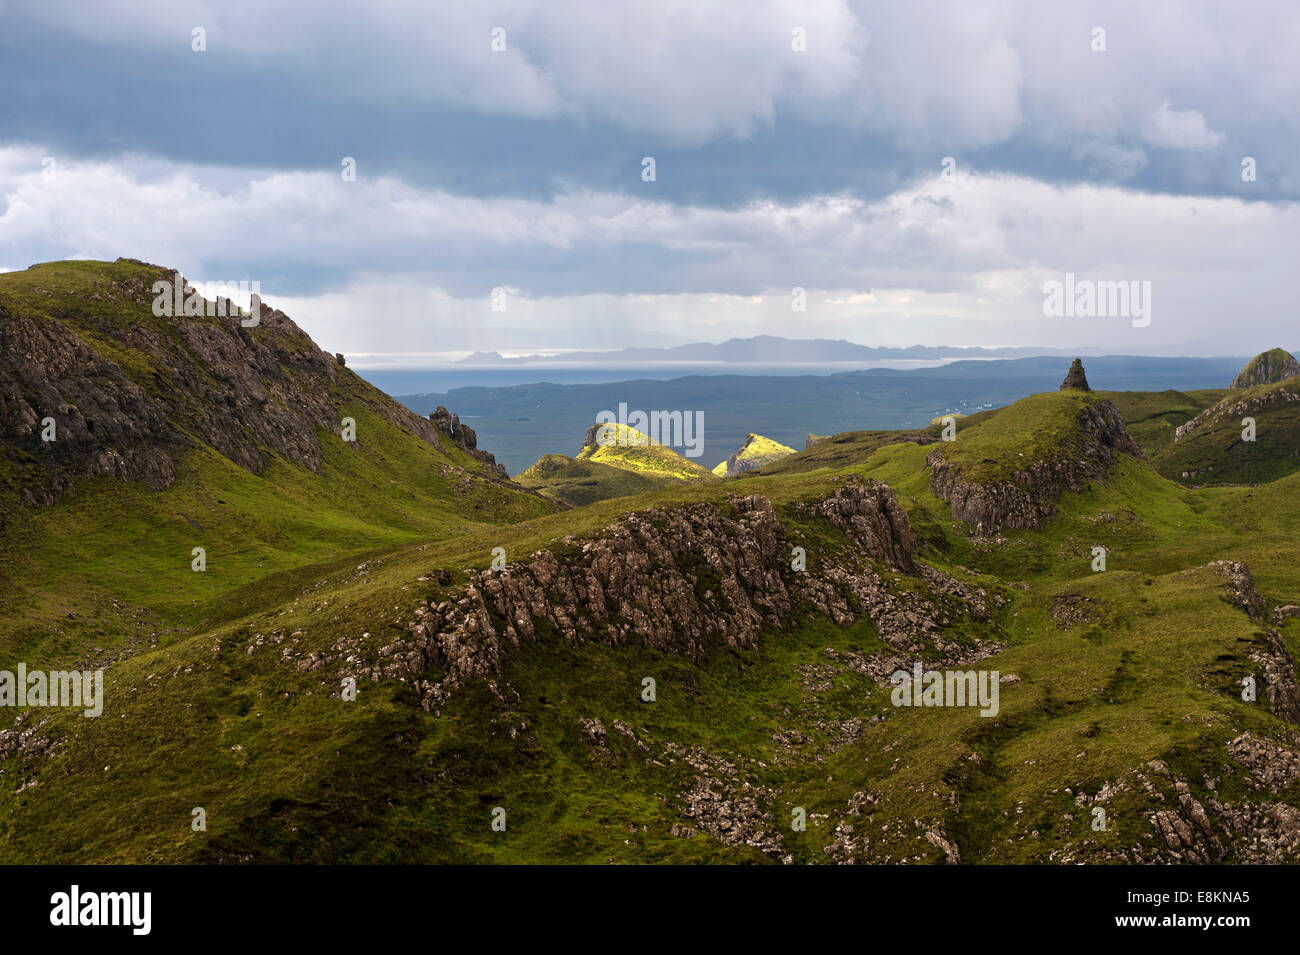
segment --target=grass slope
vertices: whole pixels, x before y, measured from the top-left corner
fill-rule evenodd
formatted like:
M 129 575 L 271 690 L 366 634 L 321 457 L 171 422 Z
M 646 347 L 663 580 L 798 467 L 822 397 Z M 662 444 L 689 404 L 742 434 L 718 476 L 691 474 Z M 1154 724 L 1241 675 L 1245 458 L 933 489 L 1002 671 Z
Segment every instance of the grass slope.
M 715 467 L 711 472 L 718 477 L 726 477 L 730 465 L 737 474 L 747 470 L 755 470 L 767 464 L 772 463 L 794 453 L 794 449 L 761 435 L 750 433 L 747 437 L 744 445 L 732 456 Z
M 1169 443 L 1153 462 L 1160 472 L 1171 478 L 1194 484 L 1260 484 L 1275 480 L 1300 470 L 1300 378 L 1289 378 L 1276 383 L 1234 390 L 1204 412 L 1206 418 L 1176 443 Z M 1255 421 L 1255 441 L 1244 440 L 1244 420 L 1248 416 Z
M 1045 529 L 975 539 L 928 490 L 927 447 L 890 435 L 859 433 L 832 438 L 751 476 L 673 486 L 555 514 L 506 513 L 529 502 L 453 499 L 441 538 L 396 543 L 385 525 L 410 519 L 380 480 L 371 482 L 383 520 L 327 507 L 318 564 L 248 565 L 247 591 L 227 589 L 186 618 L 183 603 L 195 599 L 184 550 L 172 579 L 164 566 L 103 581 L 133 603 L 148 591 L 176 590 L 158 614 L 187 628 L 109 667 L 105 718 L 91 721 L 62 710 L 43 711 L 41 733 L 61 741 L 47 753 L 6 749 L 0 779 L 0 861 L 445 862 L 819 862 L 855 856 L 882 862 L 936 862 L 945 854 L 931 832 L 958 846 L 963 862 L 1064 862 L 1151 858 L 1160 847 L 1150 814 L 1178 802 L 1171 789 L 1157 803 L 1135 779 L 1150 760 L 1163 760 L 1199 800 L 1260 800 L 1225 747 L 1241 731 L 1287 740 L 1293 728 L 1238 694 L 1260 628 L 1226 598 L 1224 580 L 1204 565 L 1215 559 L 1245 560 L 1268 603 L 1300 603 L 1300 517 L 1294 507 L 1300 474 L 1252 488 L 1186 488 L 1137 459 L 1123 455 L 1104 481 L 1062 498 L 1058 515 Z M 795 524 L 798 502 L 822 497 L 855 475 L 885 480 L 897 491 L 930 566 L 999 595 L 1004 605 L 977 629 L 1006 647 L 981 665 L 1019 678 L 1002 686 L 1000 715 L 989 720 L 960 708 L 894 708 L 887 691 L 845 662 L 885 647 L 869 620 L 843 628 L 811 615 L 789 631 L 769 629 L 753 651 L 707 644 L 695 660 L 627 644 L 571 646 L 554 632 L 504 651 L 506 692 L 483 683 L 468 684 L 436 717 L 417 708 L 412 690 L 394 681 L 362 684 L 356 702 L 344 702 L 330 672 L 295 664 L 354 639 L 371 652 L 400 636 L 419 602 L 453 593 L 467 569 L 487 567 L 496 546 L 514 559 L 619 522 L 629 512 L 763 493 Z M 963 467 L 999 474 L 1005 460 L 1055 453 L 1068 443 L 1070 416 L 1088 396 L 1052 394 L 962 422 Z M 781 846 L 770 855 L 707 826 L 695 806 L 723 805 L 739 813 L 750 799 Z M 177 488 L 193 495 L 194 521 L 215 520 L 201 494 L 214 480 L 232 498 L 245 478 L 216 471 Z M 805 523 L 811 567 L 845 543 L 840 533 Z M 334 561 L 335 536 L 367 529 L 369 553 Z M 127 524 L 88 546 L 119 550 L 139 532 Z M 165 532 L 167 553 L 190 541 L 183 512 Z M 1267 800 L 1300 806 L 1300 782 L 1292 781 Z M 658 700 L 644 704 L 637 695 L 647 674 L 658 680 Z M 977 625 L 952 622 L 944 636 L 968 640 Z M 287 526 L 281 543 L 293 551 L 307 528 Z M 1107 571 L 1090 569 L 1095 545 L 1108 548 Z M 193 807 L 207 810 L 207 832 L 190 829 Z M 1089 826 L 1096 805 L 1108 810 L 1105 833 Z M 507 810 L 506 832 L 489 825 L 495 807 Z M 789 826 L 797 807 L 809 814 L 806 832 Z M 1293 650 L 1300 642 L 1300 621 L 1283 630 Z M 150 505 L 127 497 L 122 520 Z M 475 523 L 481 509 L 503 525 Z
M 591 459 L 581 460 L 558 454 L 544 455 L 532 466 L 515 477 L 516 484 L 536 490 L 547 497 L 575 507 L 582 506 L 610 498 L 638 494 L 671 484 L 681 483 L 675 477 L 631 470 Z
M 51 507 L 31 508 L 16 493 L 23 455 L 0 455 L 0 631 L 0 666 L 20 660 L 49 667 L 87 660 L 105 660 L 142 646 L 155 645 L 267 604 L 334 562 L 416 541 L 438 539 L 554 511 L 552 502 L 486 476 L 478 462 L 448 440 L 438 449 L 400 425 L 400 416 L 379 414 L 396 403 L 353 374 L 340 374 L 327 398 L 356 422 L 356 442 L 344 442 L 338 432 L 319 431 L 319 472 L 271 453 L 267 468 L 256 474 L 201 444 L 178 454 L 176 481 L 160 492 L 105 476 L 78 479 L 72 491 Z M 176 334 L 177 323 L 113 291 L 124 281 L 151 276 L 149 268 L 130 263 L 67 262 L 0 276 L 0 303 L 11 310 L 38 307 L 43 321 L 63 323 L 140 385 L 166 392 L 167 378 L 141 350 L 124 346 L 129 327 L 151 329 L 147 339 Z M 193 548 L 206 549 L 207 571 L 191 570 Z M 193 368 L 203 375 L 202 361 L 192 357 Z M 304 334 L 301 348 L 315 349 Z M 198 318 L 199 323 L 231 320 Z
M 1129 432 L 1149 457 L 1154 457 L 1168 450 L 1174 444 L 1174 433 L 1177 428 L 1230 393 L 1230 388 L 1184 392 L 1173 390 L 1158 392 L 1143 392 L 1137 391 L 1115 392 L 1101 391 L 1096 393 L 1114 402 L 1125 422 Z

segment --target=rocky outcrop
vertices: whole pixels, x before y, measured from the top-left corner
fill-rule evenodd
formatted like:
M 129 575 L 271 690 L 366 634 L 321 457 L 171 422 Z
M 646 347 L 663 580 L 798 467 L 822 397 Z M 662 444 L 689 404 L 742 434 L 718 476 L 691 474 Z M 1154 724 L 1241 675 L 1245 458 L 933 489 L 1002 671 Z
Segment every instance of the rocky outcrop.
M 1152 848 L 1156 858 L 1141 858 L 1143 862 L 1206 864 L 1220 862 L 1275 865 L 1295 862 L 1300 854 L 1300 810 L 1272 798 L 1300 772 L 1300 755 L 1273 742 L 1244 733 L 1228 743 L 1227 752 L 1251 781 L 1251 796 L 1231 801 L 1218 792 L 1214 780 L 1206 780 L 1201 793 L 1160 759 L 1149 761 L 1134 777 L 1153 803 L 1167 808 L 1153 808 L 1148 818 L 1158 839 Z
M 1275 383 L 1293 377 L 1300 376 L 1300 364 L 1292 354 L 1281 348 L 1276 348 L 1257 355 L 1237 374 L 1230 386 L 1235 389 L 1251 388 L 1259 385 Z
M 523 641 L 560 638 L 573 645 L 591 641 L 637 644 L 698 659 L 711 646 L 755 647 L 765 627 L 786 628 L 810 613 L 825 615 L 844 627 L 866 614 L 885 640 L 898 650 L 898 661 L 928 646 L 948 659 L 980 650 L 944 642 L 934 617 L 942 615 L 930 599 L 891 583 L 880 568 L 921 572 L 932 594 L 952 597 L 946 606 L 987 619 L 986 594 L 918 564 L 915 537 L 891 490 L 883 484 L 842 487 L 825 499 L 798 505 L 799 515 L 818 516 L 845 532 L 850 551 L 802 572 L 791 567 L 792 539 L 771 502 L 760 495 L 730 498 L 726 507 L 703 503 L 634 513 L 587 541 L 569 540 L 569 550 L 538 552 L 502 571 L 477 571 L 457 596 L 423 605 L 408 627 L 410 635 L 380 649 L 378 660 L 363 672 L 372 679 L 395 678 L 413 684 L 425 709 L 438 710 L 448 693 L 470 680 L 496 680 L 504 655 Z M 310 661 L 310 668 L 329 661 Z
M 777 461 L 794 453 L 793 449 L 758 434 L 750 433 L 741 447 L 723 462 L 713 469 L 713 473 L 720 477 L 734 477 L 741 474 L 758 470 L 767 464 Z
M 931 472 L 930 490 L 938 497 L 949 502 L 953 516 L 985 533 L 1010 528 L 1039 529 L 1055 514 L 1059 498 L 1067 491 L 1078 491 L 1105 474 L 1121 454 L 1143 457 L 1141 450 L 1129 434 L 1117 409 L 1111 401 L 1094 401 L 1081 408 L 1077 421 L 1077 437 L 1071 446 L 1052 458 L 1038 461 L 1013 473 L 1008 480 L 986 483 L 973 483 L 964 479 L 959 468 L 949 460 L 941 448 L 927 455 L 926 463 Z
M 607 423 L 598 423 L 590 426 L 585 433 L 581 449 L 596 448 L 615 441 L 620 433 L 617 429 L 611 430 L 611 426 Z M 624 432 L 629 443 L 634 445 L 649 444 L 649 439 L 640 433 L 630 430 Z
M 1059 390 L 1079 390 L 1087 392 L 1091 391 L 1081 360 L 1075 357 Z
M 440 405 L 429 415 L 429 419 L 439 433 L 449 438 L 455 444 L 488 469 L 502 478 L 508 477 L 506 469 L 496 462 L 494 455 L 477 448 L 477 436 L 475 430 L 461 423 L 458 415 L 449 412 L 445 406 Z
M 1289 604 L 1274 608 L 1272 616 L 1272 622 L 1277 626 L 1283 626 L 1288 619 L 1300 617 L 1300 606 Z
M 1300 777 L 1300 753 L 1265 737 L 1257 737 L 1247 731 L 1230 741 L 1227 747 L 1228 754 L 1240 764 L 1263 785 L 1275 793 L 1288 786 Z
M 1207 565 L 1228 582 L 1231 602 L 1264 628 L 1248 654 L 1257 669 L 1263 697 L 1274 714 L 1293 723 L 1300 724 L 1300 686 L 1294 662 L 1279 632 L 1266 626 L 1267 604 L 1257 590 L 1253 576 L 1244 562 L 1220 560 Z
M 867 485 L 851 484 L 839 489 L 830 497 L 819 502 L 800 505 L 802 509 L 825 519 L 837 527 L 868 554 L 896 569 L 909 574 L 917 573 L 917 541 L 907 515 L 888 486 L 883 484 Z
M 1256 622 L 1262 621 L 1266 607 L 1266 603 L 1258 591 L 1253 576 L 1245 563 L 1239 561 L 1217 560 L 1206 565 L 1225 579 L 1228 584 L 1232 603 Z
M 1175 429 L 1174 438 L 1175 444 L 1195 433 L 1211 427 L 1221 421 L 1231 420 L 1235 429 L 1241 426 L 1237 423 L 1245 416 L 1258 417 L 1268 412 L 1300 405 L 1300 382 L 1288 382 L 1276 388 L 1267 389 L 1262 393 L 1244 397 L 1232 396 L 1226 397 Z
M 1164 761 L 1154 760 L 1147 764 L 1157 777 L 1173 785 L 1174 807 L 1157 811 L 1149 818 L 1175 861 L 1202 864 L 1222 860 L 1227 852 L 1203 804 L 1195 797 L 1186 781 L 1174 777 Z
M 57 501 L 80 478 L 104 474 L 161 489 L 173 483 L 181 454 L 204 445 L 258 474 L 277 456 L 319 473 L 322 465 L 321 432 L 339 434 L 346 407 L 359 405 L 439 448 L 439 437 L 433 425 L 364 382 L 318 346 L 281 311 L 262 305 L 259 325 L 244 327 L 238 317 L 154 316 L 154 281 L 173 282 L 174 271 L 123 259 L 118 270 L 106 267 L 81 296 L 39 289 L 21 301 L 0 294 L 0 449 L 16 467 L 23 499 L 33 506 Z M 53 419 L 55 441 L 41 440 L 47 419 Z
M 52 504 L 80 477 L 106 474 L 123 481 L 140 480 L 155 490 L 170 485 L 176 476 L 175 452 L 190 440 L 173 421 L 164 402 L 128 378 L 116 364 L 100 355 L 64 324 L 24 310 L 9 307 L 0 298 L 0 426 L 10 461 L 22 462 L 20 494 L 30 506 Z M 42 432 L 50 426 L 53 440 L 43 441 Z

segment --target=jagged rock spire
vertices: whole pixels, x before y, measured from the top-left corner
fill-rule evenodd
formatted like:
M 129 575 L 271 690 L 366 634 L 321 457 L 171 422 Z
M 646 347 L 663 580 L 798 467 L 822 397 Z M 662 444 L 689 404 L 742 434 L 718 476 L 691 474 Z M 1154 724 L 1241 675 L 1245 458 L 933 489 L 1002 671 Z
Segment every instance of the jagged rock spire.
M 1085 391 L 1091 391 L 1080 359 L 1075 357 L 1068 372 L 1060 387 L 1061 391 L 1074 389 Z

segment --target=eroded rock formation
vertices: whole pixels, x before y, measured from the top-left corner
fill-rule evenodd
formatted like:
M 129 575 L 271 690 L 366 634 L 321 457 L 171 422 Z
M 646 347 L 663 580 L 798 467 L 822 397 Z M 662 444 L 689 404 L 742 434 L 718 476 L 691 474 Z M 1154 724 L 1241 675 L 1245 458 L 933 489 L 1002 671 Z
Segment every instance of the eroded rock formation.
M 187 450 L 205 444 L 249 471 L 262 472 L 274 454 L 319 473 L 321 466 L 321 432 L 339 432 L 346 403 L 354 403 L 441 448 L 435 426 L 354 376 L 337 358 L 324 352 L 283 312 L 263 305 L 258 326 L 244 327 L 237 316 L 153 316 L 154 281 L 174 282 L 175 273 L 161 267 L 119 260 L 138 267 L 111 274 L 82 302 L 51 290 L 47 307 L 0 299 L 0 420 L 6 452 L 20 465 L 21 494 L 32 506 L 54 503 L 78 478 L 104 474 L 161 489 L 174 482 L 178 458 Z M 42 441 L 43 420 L 54 419 L 55 441 Z
M 1086 392 L 1091 391 L 1081 360 L 1075 357 L 1059 390 L 1081 390 Z
M 502 658 L 522 641 L 556 637 L 576 646 L 586 641 L 629 642 L 698 658 L 711 647 L 754 647 L 765 627 L 787 628 L 808 613 L 823 614 L 844 627 L 866 614 L 899 655 L 881 665 L 884 675 L 925 648 L 953 661 L 989 651 L 946 643 L 934 618 L 940 615 L 934 601 L 891 583 L 890 571 L 921 574 L 935 599 L 951 598 L 944 613 L 962 612 L 978 619 L 988 619 L 987 594 L 920 564 L 908 518 L 886 485 L 875 483 L 842 487 L 824 499 L 795 505 L 800 514 L 818 515 L 847 535 L 846 553 L 801 572 L 791 568 L 792 539 L 772 503 L 761 495 L 731 498 L 725 507 L 701 504 L 636 512 L 587 541 L 568 540 L 568 549 L 538 552 L 502 571 L 478 571 L 456 597 L 423 605 L 408 626 L 409 636 L 380 649 L 378 661 L 364 671 L 371 679 L 396 678 L 413 684 L 425 709 L 438 710 L 449 692 L 471 680 L 494 680 L 500 675 Z M 308 669 L 326 665 L 328 660 L 304 661 Z
M 1117 409 L 1110 400 L 1086 404 L 1077 415 L 1078 437 L 1071 446 L 1052 458 L 1038 461 L 1013 473 L 1008 480 L 986 483 L 972 483 L 963 478 L 960 468 L 949 460 L 941 448 L 927 455 L 926 462 L 931 471 L 930 490 L 938 497 L 949 502 L 954 517 L 987 533 L 1007 528 L 1039 529 L 1055 514 L 1059 498 L 1067 491 L 1078 491 L 1106 473 L 1121 453 L 1142 457 L 1141 450 L 1128 433 Z

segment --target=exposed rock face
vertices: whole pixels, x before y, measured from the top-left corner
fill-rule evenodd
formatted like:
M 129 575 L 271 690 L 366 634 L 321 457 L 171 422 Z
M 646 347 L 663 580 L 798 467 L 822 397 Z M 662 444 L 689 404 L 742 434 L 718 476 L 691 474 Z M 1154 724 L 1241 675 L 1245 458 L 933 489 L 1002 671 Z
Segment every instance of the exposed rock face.
M 1293 355 L 1281 348 L 1276 348 L 1257 355 L 1238 374 L 1231 383 L 1231 388 L 1250 388 L 1258 385 L 1275 383 L 1293 377 L 1300 376 L 1300 364 Z
M 1075 357 L 1059 390 L 1063 391 L 1072 389 L 1086 391 L 1091 391 L 1084 370 L 1081 359 Z
M 1148 818 L 1159 840 L 1155 847 L 1155 858 L 1141 858 L 1143 862 L 1206 864 L 1216 862 L 1255 864 L 1294 863 L 1300 850 L 1300 812 L 1283 802 L 1273 802 L 1269 796 L 1277 796 L 1279 788 L 1292 780 L 1300 768 L 1300 755 L 1268 740 L 1245 733 L 1228 743 L 1228 752 L 1247 774 L 1254 791 L 1249 798 L 1228 803 L 1211 787 L 1198 796 L 1189 780 L 1180 777 L 1162 760 L 1151 760 L 1134 776 L 1139 786 L 1163 808 L 1154 809 Z
M 954 517 L 987 533 L 1005 528 L 1038 529 L 1055 515 L 1058 500 L 1064 492 L 1082 490 L 1092 481 L 1104 475 L 1122 453 L 1143 457 L 1141 450 L 1128 433 L 1122 418 L 1111 401 L 1097 401 L 1084 406 L 1078 415 L 1079 438 L 1068 452 L 1049 460 L 1036 461 L 1028 467 L 1013 474 L 1009 480 L 985 484 L 975 484 L 963 480 L 959 468 L 951 463 L 940 448 L 927 456 L 927 466 L 931 469 L 930 490 L 938 497 L 949 502 Z
M 1300 403 L 1300 385 L 1296 381 L 1288 383 L 1253 396 L 1232 396 L 1226 397 L 1175 429 L 1174 439 L 1176 443 L 1193 433 L 1224 420 L 1238 422 L 1245 416 L 1258 416 L 1266 412 L 1292 407 Z
M 128 379 L 117 365 L 99 355 L 62 323 L 10 309 L 0 299 L 0 424 L 18 453 L 29 455 L 36 466 L 28 469 L 20 493 L 31 506 L 53 503 L 78 477 L 108 474 L 122 481 L 139 479 L 155 490 L 168 486 L 177 476 L 173 453 L 188 442 L 162 401 Z M 53 418 L 54 441 L 41 440 L 46 418 Z
M 608 427 L 603 424 L 594 424 L 590 426 L 585 434 L 582 445 L 582 449 L 598 447 L 602 439 L 609 440 L 609 435 L 607 431 L 603 436 L 601 430 Z
M 1232 602 L 1263 628 L 1260 638 L 1250 650 L 1250 660 L 1257 665 L 1261 694 L 1274 714 L 1293 723 L 1300 724 L 1300 685 L 1293 660 L 1279 632 L 1266 626 L 1267 604 L 1257 590 L 1252 574 L 1245 563 L 1235 561 L 1219 560 L 1208 565 L 1230 583 Z
M 948 644 L 939 632 L 934 604 L 907 589 L 894 587 L 876 568 L 875 560 L 904 572 L 919 569 L 934 592 L 952 597 L 951 607 L 986 620 L 986 594 L 917 563 L 915 535 L 887 485 L 843 487 L 823 501 L 804 502 L 799 508 L 839 526 L 860 550 L 803 572 L 791 569 L 791 540 L 769 499 L 758 495 L 730 499 L 726 509 L 708 503 L 634 513 L 568 553 L 541 551 L 502 572 L 477 572 L 457 598 L 428 605 L 409 625 L 410 636 L 381 649 L 378 663 L 364 672 L 372 678 L 399 678 L 415 686 L 425 709 L 437 710 L 448 693 L 470 680 L 494 680 L 509 648 L 553 633 L 573 645 L 595 640 L 616 644 L 628 642 L 698 658 L 707 648 L 719 646 L 754 647 L 765 626 L 787 627 L 809 612 L 822 613 L 844 627 L 865 613 L 874 621 L 884 639 L 900 652 L 880 665 L 882 679 L 920 650 L 923 641 L 952 661 L 989 651 Z
M 806 436 L 805 447 L 804 451 L 823 441 L 828 440 L 829 436 L 818 435 L 810 433 Z
M 757 434 L 749 433 L 743 445 L 724 462 L 714 469 L 713 473 L 721 477 L 733 477 L 746 472 L 755 471 L 768 464 L 794 453 L 793 449 Z
M 435 446 L 440 446 L 434 426 L 359 379 L 316 345 L 283 312 L 262 305 L 260 325 L 243 328 L 238 317 L 154 317 L 152 282 L 173 280 L 173 271 L 148 265 L 149 273 L 125 269 L 99 284 L 84 303 L 51 292 L 47 311 L 0 297 L 0 449 L 20 463 L 21 496 L 31 505 L 53 504 L 80 477 L 108 474 L 122 480 L 140 480 L 157 490 L 173 482 L 180 453 L 205 444 L 251 472 L 262 472 L 274 453 L 314 471 L 321 470 L 321 431 L 338 433 L 343 415 L 340 393 Z M 54 418 L 56 440 L 42 441 L 42 419 Z M 139 320 L 105 319 L 104 312 L 138 314 Z M 111 341 L 112 351 L 97 342 Z
M 495 473 L 504 478 L 508 476 L 504 466 L 498 464 L 493 454 L 477 449 L 477 433 L 471 428 L 461 423 L 458 416 L 449 412 L 445 407 L 440 405 L 429 415 L 429 419 L 440 434 L 446 435 L 458 446 Z
M 830 521 L 870 555 L 896 569 L 909 574 L 917 573 L 917 541 L 906 513 L 887 485 L 846 485 L 830 497 L 816 504 L 804 504 L 804 508 Z

